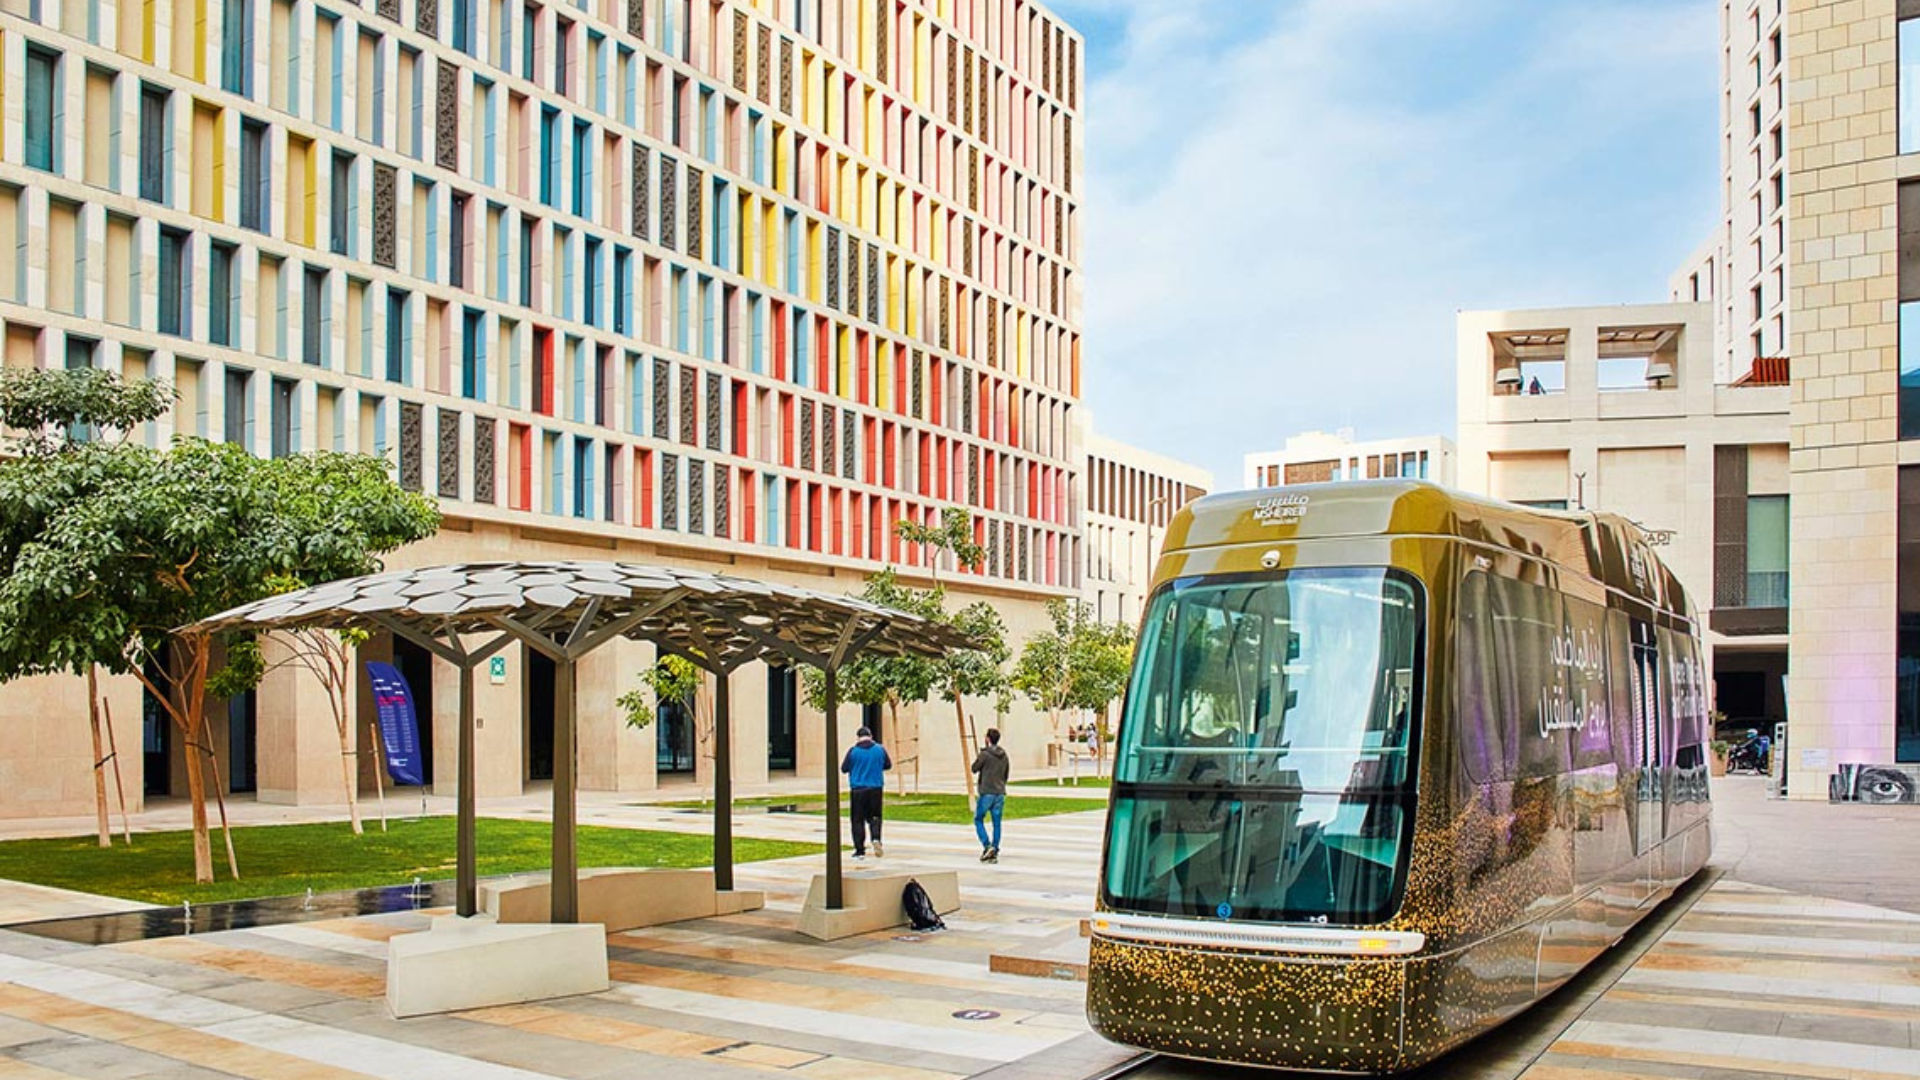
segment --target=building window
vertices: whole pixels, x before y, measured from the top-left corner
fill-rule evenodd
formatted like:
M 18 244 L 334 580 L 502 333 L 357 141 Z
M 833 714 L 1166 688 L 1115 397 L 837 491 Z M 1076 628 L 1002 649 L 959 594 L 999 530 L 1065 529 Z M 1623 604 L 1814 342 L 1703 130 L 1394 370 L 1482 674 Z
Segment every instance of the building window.
M 222 42 L 222 86 L 226 91 L 250 98 L 252 90 L 253 40 L 252 0 L 223 0 Z
M 167 118 L 168 91 L 144 83 L 141 92 L 139 124 L 139 194 L 142 199 L 164 203 L 166 198 Z
M 332 254 L 350 255 L 353 226 L 354 182 L 353 155 L 336 151 L 332 159 L 330 203 L 330 236 Z
M 1897 27 L 1898 79 L 1897 100 L 1898 152 L 1905 153 L 1920 151 L 1920 17 L 1915 17 L 1911 5 L 1903 3 L 1899 6 L 1901 18 Z
M 50 172 L 58 170 L 57 150 L 60 137 L 59 108 L 60 97 L 57 87 L 59 54 L 36 46 L 29 46 L 26 52 L 24 132 L 26 162 L 29 166 Z
M 302 358 L 304 363 L 316 366 L 325 366 L 328 331 L 328 273 L 324 268 L 309 267 L 304 270 L 302 306 Z
M 1920 465 L 1899 467 L 1898 482 L 1897 562 L 1897 636 L 1895 726 L 1895 757 L 1898 762 L 1920 762 Z
M 270 415 L 270 456 L 276 458 L 289 456 L 294 452 L 295 410 L 295 397 L 296 383 L 290 379 L 274 378 L 271 384 Z
M 1753 608 L 1785 608 L 1788 602 L 1789 497 L 1785 495 L 1754 495 L 1747 498 L 1746 591 L 1746 606 Z
M 241 368 L 229 367 L 225 370 L 225 386 L 222 436 L 224 441 L 252 452 L 252 438 L 253 416 L 250 388 L 251 372 Z
M 1898 435 L 1903 439 L 1920 437 L 1920 180 L 1899 183 L 1897 210 L 1899 317 L 1898 352 Z
M 189 272 L 190 233 L 164 226 L 159 230 L 157 299 L 158 303 L 158 330 L 162 333 L 181 336 L 186 335 L 190 293 Z
M 268 231 L 266 209 L 268 202 L 268 186 L 270 182 L 268 131 L 266 124 L 250 120 L 242 122 L 240 176 L 240 226 L 260 232 Z
M 384 359 L 385 378 L 389 381 L 404 384 L 408 379 L 409 294 L 403 290 L 389 288 L 387 294 L 386 353 Z
M 210 246 L 209 277 L 209 342 L 227 347 L 233 345 L 234 306 L 236 302 L 233 268 L 236 249 L 232 244 L 215 243 Z
M 463 310 L 461 392 L 464 397 L 471 399 L 481 399 L 485 378 L 483 346 L 484 312 L 468 308 Z

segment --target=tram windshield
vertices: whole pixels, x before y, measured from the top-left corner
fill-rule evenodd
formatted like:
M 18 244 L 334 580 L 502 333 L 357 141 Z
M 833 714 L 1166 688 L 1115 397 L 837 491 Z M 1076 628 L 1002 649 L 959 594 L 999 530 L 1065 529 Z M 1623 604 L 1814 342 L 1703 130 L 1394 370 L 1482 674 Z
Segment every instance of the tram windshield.
M 1382 568 L 1329 568 L 1260 575 L 1181 579 L 1156 594 L 1145 620 L 1117 750 L 1105 887 L 1108 903 L 1118 909 L 1182 915 L 1354 924 L 1380 921 L 1390 914 L 1412 826 L 1411 738 L 1418 708 L 1423 609 L 1420 587 L 1408 575 Z

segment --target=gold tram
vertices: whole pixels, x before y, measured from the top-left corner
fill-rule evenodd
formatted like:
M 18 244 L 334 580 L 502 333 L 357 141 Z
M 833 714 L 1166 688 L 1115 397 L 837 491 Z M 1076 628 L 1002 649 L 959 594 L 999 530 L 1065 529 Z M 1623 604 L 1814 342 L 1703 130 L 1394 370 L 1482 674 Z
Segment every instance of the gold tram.
M 1710 851 L 1706 700 L 1695 620 L 1685 594 L 1633 525 L 1615 516 L 1534 511 L 1410 480 L 1306 486 L 1204 498 L 1172 522 L 1144 618 L 1119 732 L 1086 1006 L 1093 1027 L 1112 1040 L 1178 1056 L 1329 1072 L 1382 1073 L 1415 1067 L 1511 1017 L 1572 977 L 1705 864 Z

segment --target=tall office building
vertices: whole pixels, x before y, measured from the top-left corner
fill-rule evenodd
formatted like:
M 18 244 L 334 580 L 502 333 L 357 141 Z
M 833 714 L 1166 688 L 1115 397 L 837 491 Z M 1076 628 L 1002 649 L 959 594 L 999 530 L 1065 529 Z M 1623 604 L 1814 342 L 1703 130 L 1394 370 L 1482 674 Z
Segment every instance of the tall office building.
M 1732 383 L 1753 369 L 1756 359 L 1786 357 L 1789 329 L 1787 234 L 1789 180 L 1787 154 L 1791 136 L 1787 105 L 1788 75 L 1787 0 L 1719 0 L 1720 74 L 1719 100 L 1721 217 L 1710 236 L 1670 280 L 1670 298 L 1679 302 L 1711 302 L 1714 310 L 1714 376 L 1720 383 Z
M 262 455 L 339 448 L 387 455 L 401 484 L 439 496 L 447 528 L 397 561 L 416 563 L 523 557 L 637 558 L 722 568 L 844 591 L 888 561 L 924 574 L 923 553 L 895 539 L 892 523 L 965 505 L 989 556 L 978 572 L 941 575 L 1001 602 L 1016 633 L 1039 620 L 1042 600 L 1078 593 L 1079 202 L 1083 42 L 1061 19 L 1025 0 L 8 0 L 0 5 L 5 133 L 0 155 L 0 313 L 7 365 L 93 366 L 171 381 L 180 393 L 174 413 L 140 436 L 159 445 L 179 433 L 237 442 Z M 70 680 L 34 680 L 0 690 L 0 757 L 22 782 L 0 784 L 0 815 L 87 813 L 92 797 L 83 699 Z M 226 709 L 217 736 L 232 786 L 284 801 L 328 801 L 331 721 L 315 714 L 312 688 L 280 676 Z M 616 726 L 611 700 L 647 657 L 625 655 L 582 676 L 588 785 L 638 788 L 669 772 L 705 769 L 697 726 L 669 714 L 643 733 Z M 754 671 L 735 688 L 737 776 L 818 771 L 819 717 L 796 704 L 791 674 Z M 540 775 L 551 689 L 536 655 L 519 655 L 486 692 L 503 720 L 481 731 L 482 791 L 503 794 Z M 145 742 L 144 787 L 164 794 L 185 765 L 164 724 L 123 679 L 112 688 L 122 747 Z M 427 658 L 377 640 L 368 655 L 396 655 L 425 700 L 431 748 L 454 727 L 433 724 L 435 675 Z

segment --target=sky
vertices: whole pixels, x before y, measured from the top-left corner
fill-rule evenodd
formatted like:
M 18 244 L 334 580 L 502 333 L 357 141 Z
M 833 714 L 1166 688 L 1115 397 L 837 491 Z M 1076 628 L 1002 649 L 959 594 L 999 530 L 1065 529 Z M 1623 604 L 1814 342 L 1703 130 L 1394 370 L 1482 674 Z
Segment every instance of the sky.
M 1711 0 L 1050 0 L 1049 6 L 1087 37 L 1083 243 L 1083 388 L 1096 432 L 1212 469 L 1219 489 L 1241 487 L 1241 455 L 1280 447 L 1291 433 L 1352 428 L 1359 439 L 1454 433 L 1455 313 L 1460 310 L 1665 301 L 1668 278 L 1707 237 L 1718 212 L 1716 6 Z

